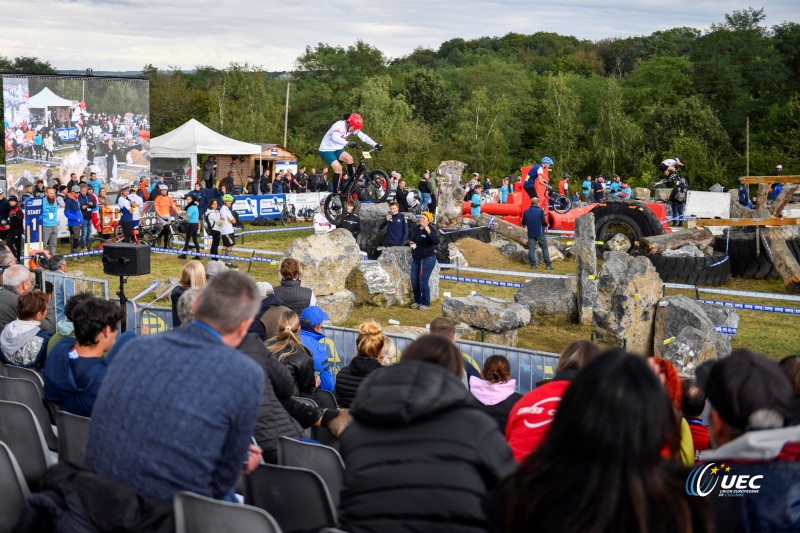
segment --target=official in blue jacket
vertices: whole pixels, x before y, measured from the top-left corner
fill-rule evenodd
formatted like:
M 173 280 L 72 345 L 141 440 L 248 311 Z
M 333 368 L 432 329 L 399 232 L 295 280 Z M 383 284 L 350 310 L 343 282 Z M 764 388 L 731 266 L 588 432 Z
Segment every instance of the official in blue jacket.
M 316 388 L 333 392 L 335 383 L 328 359 L 328 355 L 327 350 L 321 341 L 326 337 L 321 333 L 322 323 L 330 318 L 319 306 L 308 306 L 302 313 L 300 319 L 301 330 L 300 331 L 300 338 L 303 344 L 312 354 L 314 361 L 314 368 L 315 372 L 319 373 L 320 381 L 320 385 Z
M 65 204 L 65 209 L 64 214 L 67 219 L 67 223 L 70 234 L 71 250 L 73 254 L 80 246 L 81 230 L 84 218 L 81 212 L 81 207 L 78 200 L 78 196 L 80 192 L 80 186 L 74 185 L 71 190 L 66 196 L 64 200 Z

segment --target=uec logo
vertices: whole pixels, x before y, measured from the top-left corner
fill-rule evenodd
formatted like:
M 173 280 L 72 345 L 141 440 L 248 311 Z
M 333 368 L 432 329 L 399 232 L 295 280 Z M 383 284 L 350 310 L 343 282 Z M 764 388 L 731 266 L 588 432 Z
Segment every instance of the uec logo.
M 761 486 L 757 481 L 763 479 L 762 475 L 755 476 L 730 474 L 731 467 L 724 464 L 718 466 L 714 462 L 693 468 L 688 475 L 685 488 L 688 495 L 704 497 L 712 493 L 720 481 L 720 495 L 727 495 L 749 493 L 757 493 Z

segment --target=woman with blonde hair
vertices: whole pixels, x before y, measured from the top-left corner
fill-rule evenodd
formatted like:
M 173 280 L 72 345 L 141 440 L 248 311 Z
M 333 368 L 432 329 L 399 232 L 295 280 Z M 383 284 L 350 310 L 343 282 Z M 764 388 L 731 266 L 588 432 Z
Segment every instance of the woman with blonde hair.
M 314 371 L 314 362 L 312 354 L 302 343 L 299 337 L 300 323 L 298 315 L 290 310 L 286 310 L 280 317 L 278 323 L 278 334 L 265 343 L 267 350 L 288 368 L 294 381 L 295 395 L 312 397 L 318 384 Z
M 182 324 L 178 313 L 178 302 L 185 291 L 191 288 L 198 288 L 203 289 L 206 285 L 206 278 L 204 265 L 199 260 L 190 260 L 184 266 L 179 283 L 172 291 L 171 296 L 173 328 L 177 328 Z
M 343 408 L 349 408 L 357 393 L 360 384 L 370 373 L 382 367 L 381 361 L 387 339 L 383 334 L 380 324 L 373 320 L 369 320 L 359 325 L 359 334 L 356 341 L 357 354 L 351 361 L 349 365 L 341 369 L 337 375 L 335 393 L 338 405 Z

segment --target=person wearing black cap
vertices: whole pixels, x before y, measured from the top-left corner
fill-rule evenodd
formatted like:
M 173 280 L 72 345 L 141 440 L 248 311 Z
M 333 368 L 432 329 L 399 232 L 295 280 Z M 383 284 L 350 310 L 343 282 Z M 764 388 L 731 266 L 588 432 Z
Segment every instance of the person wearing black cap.
M 8 216 L 8 233 L 7 242 L 11 251 L 19 262 L 23 252 L 24 217 L 24 213 L 19 204 L 16 196 L 10 196 L 8 200 L 11 206 L 11 209 Z
M 800 426 L 785 427 L 791 422 L 793 389 L 792 384 L 776 362 L 746 350 L 738 350 L 711 366 L 705 386 L 706 393 L 710 406 L 710 438 L 713 449 L 701 453 L 700 462 L 715 464 L 705 475 L 717 490 L 732 490 L 736 498 L 712 496 L 711 501 L 715 509 L 716 531 L 800 531 L 800 461 Z M 719 476 L 721 483 L 713 481 Z

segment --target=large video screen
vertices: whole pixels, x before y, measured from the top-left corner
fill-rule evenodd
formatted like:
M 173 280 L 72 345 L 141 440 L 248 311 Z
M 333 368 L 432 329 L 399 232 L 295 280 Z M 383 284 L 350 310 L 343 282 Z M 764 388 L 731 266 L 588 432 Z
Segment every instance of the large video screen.
M 67 185 L 73 173 L 77 179 L 94 171 L 109 193 L 137 181 L 139 176 L 149 174 L 149 145 L 150 135 L 148 82 L 144 80 L 124 79 L 35 76 L 3 76 L 3 110 L 7 184 L 10 192 L 21 196 L 34 193 L 39 181 L 48 186 L 55 184 Z

